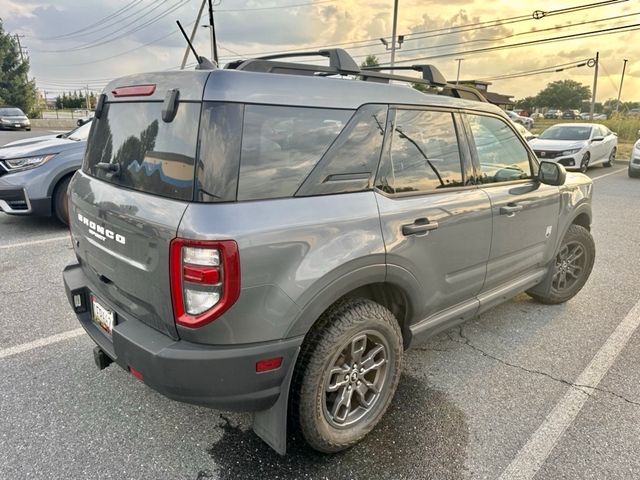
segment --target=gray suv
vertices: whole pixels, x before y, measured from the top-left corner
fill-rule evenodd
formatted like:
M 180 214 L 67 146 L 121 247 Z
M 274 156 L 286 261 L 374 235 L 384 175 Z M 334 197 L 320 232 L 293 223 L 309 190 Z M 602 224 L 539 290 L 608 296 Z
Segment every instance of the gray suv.
M 83 166 L 69 186 L 71 232 L 77 263 L 66 267 L 63 274 L 68 298 L 81 324 L 96 344 L 94 358 L 101 369 L 114 362 L 154 389 L 172 399 L 222 409 L 254 411 L 254 431 L 279 453 L 285 453 L 288 428 L 299 433 L 311 447 L 333 453 L 355 444 L 376 426 L 391 402 L 400 378 L 405 350 L 524 291 L 545 304 L 565 303 L 583 287 L 593 266 L 595 249 L 590 233 L 592 182 L 583 174 L 567 174 L 560 164 L 539 161 L 504 113 L 467 87 L 448 85 L 433 66 L 415 66 L 424 79 L 361 69 L 343 50 L 318 51 L 329 59 L 329 66 L 299 64 L 272 57 L 234 62 L 223 69 L 154 73 L 121 78 L 108 85 L 98 102 Z M 423 83 L 432 93 L 425 94 L 400 82 Z

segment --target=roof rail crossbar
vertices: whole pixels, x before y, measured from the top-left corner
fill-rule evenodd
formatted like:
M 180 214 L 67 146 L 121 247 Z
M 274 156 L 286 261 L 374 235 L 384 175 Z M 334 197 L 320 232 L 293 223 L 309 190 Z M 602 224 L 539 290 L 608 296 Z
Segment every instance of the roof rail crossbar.
M 441 73 L 435 66 L 427 64 L 415 64 L 417 65 L 405 66 L 397 66 L 393 67 L 387 66 L 382 67 L 380 66 L 363 67 L 363 70 L 381 71 L 384 70 L 406 70 L 418 71 L 422 73 L 422 78 L 435 86 L 443 86 L 447 85 L 447 81 Z
M 421 84 L 441 89 L 448 95 L 473 100 L 486 102 L 486 98 L 473 87 L 449 84 L 437 68 L 432 65 L 417 65 L 396 67 L 392 70 L 410 70 L 422 72 L 422 79 L 382 72 L 381 70 L 390 70 L 392 67 L 383 67 L 377 66 L 360 68 L 349 54 L 344 49 L 326 49 L 317 51 L 276 54 L 245 60 L 240 60 L 227 64 L 224 68 L 256 72 L 289 74 L 309 76 L 354 75 L 365 81 L 388 83 L 392 80 L 415 84 Z M 317 56 L 329 58 L 329 66 L 312 65 L 290 62 L 280 62 L 274 60 L 309 56 Z
M 329 66 L 337 69 L 343 72 L 358 73 L 360 69 L 356 62 L 353 59 L 345 50 L 336 48 L 337 49 L 325 49 L 317 51 L 300 52 L 277 54 L 257 57 L 258 60 L 272 60 L 277 59 L 301 57 L 316 56 L 320 56 L 329 58 Z

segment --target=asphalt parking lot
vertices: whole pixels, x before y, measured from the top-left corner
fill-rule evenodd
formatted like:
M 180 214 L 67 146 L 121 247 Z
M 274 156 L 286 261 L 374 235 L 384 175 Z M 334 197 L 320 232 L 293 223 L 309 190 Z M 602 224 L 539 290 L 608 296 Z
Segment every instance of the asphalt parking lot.
M 0 216 L 0 478 L 201 479 L 271 478 L 506 479 L 640 479 L 640 332 L 635 330 L 640 320 L 640 214 L 640 181 L 628 178 L 622 160 L 613 169 L 594 168 L 588 173 L 595 181 L 593 232 L 598 252 L 592 276 L 580 294 L 563 306 L 543 306 L 522 295 L 460 327 L 444 333 L 407 354 L 403 378 L 392 407 L 381 424 L 361 445 L 341 454 L 327 457 L 294 445 L 286 458 L 278 457 L 250 431 L 250 415 L 215 411 L 172 402 L 154 392 L 116 366 L 98 372 L 92 359 L 93 344 L 78 326 L 66 299 L 61 278 L 62 267 L 75 260 L 67 231 L 53 220 Z M 21 132 L 0 132 L 0 145 L 28 134 Z M 31 131 L 31 136 L 47 132 Z

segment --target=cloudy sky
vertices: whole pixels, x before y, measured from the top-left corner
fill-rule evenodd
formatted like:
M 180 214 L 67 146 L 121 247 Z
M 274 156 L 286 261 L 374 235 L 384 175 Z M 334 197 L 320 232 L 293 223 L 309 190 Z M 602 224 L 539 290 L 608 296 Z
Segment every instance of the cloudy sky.
M 484 79 L 578 63 L 600 52 L 601 66 L 598 88 L 598 101 L 616 97 L 624 57 L 629 59 L 622 100 L 640 100 L 640 6 L 637 0 L 618 0 L 606 5 L 562 12 L 566 9 L 604 2 L 600 0 L 431 0 L 399 0 L 398 35 L 407 35 L 396 60 L 412 63 L 433 63 L 450 79 L 455 79 L 458 58 L 463 58 L 461 79 Z M 40 87 L 52 96 L 60 90 L 88 85 L 98 91 L 112 78 L 132 73 L 177 68 L 182 60 L 185 44 L 174 23 L 177 18 L 191 31 L 201 0 L 0 0 L 0 14 L 6 31 L 19 34 L 31 60 L 31 72 Z M 393 0 L 215 0 L 215 22 L 222 62 L 257 53 L 302 49 L 311 49 L 339 44 L 361 62 L 368 53 L 376 54 L 382 62 L 388 62 L 389 56 L 378 37 L 391 37 Z M 593 68 L 582 67 L 544 74 L 493 80 L 491 90 L 520 97 L 535 94 L 550 81 L 570 78 L 591 86 L 593 79 Z M 637 30 L 620 31 L 610 34 L 499 50 L 473 51 L 608 29 L 626 27 Z M 208 29 L 200 27 L 196 36 L 196 46 L 200 54 L 209 55 Z M 531 18 L 535 10 L 548 13 L 538 20 Z

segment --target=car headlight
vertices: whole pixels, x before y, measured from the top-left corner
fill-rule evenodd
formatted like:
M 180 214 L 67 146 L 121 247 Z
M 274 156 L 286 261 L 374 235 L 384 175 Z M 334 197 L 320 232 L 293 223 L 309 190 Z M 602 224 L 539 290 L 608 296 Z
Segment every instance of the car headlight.
M 562 152 L 562 156 L 571 155 L 575 154 L 581 151 L 581 148 L 576 148 L 578 149 L 573 149 L 564 151 Z
M 640 151 L 640 142 L 639 142 L 635 144 L 634 147 L 635 150 Z
M 37 156 L 3 160 L 4 165 L 10 172 L 30 169 L 41 165 L 55 156 L 55 154 L 47 154 L 43 155 Z
M 11 121 L 3 118 L 1 119 L 0 120 L 3 123 L 11 123 Z

